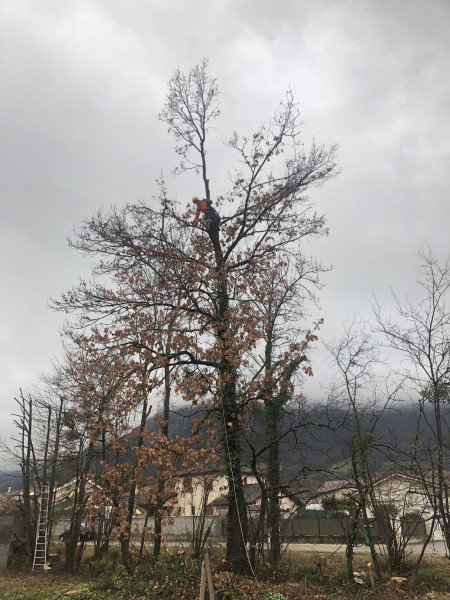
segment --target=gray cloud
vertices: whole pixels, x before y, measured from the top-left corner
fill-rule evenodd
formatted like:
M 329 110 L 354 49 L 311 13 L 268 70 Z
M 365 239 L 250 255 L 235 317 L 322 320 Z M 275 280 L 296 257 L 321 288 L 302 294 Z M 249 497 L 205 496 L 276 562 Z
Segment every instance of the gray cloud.
M 287 87 L 294 86 L 302 109 L 306 144 L 314 134 L 319 142 L 339 142 L 343 175 L 311 196 L 328 218 L 331 236 L 306 248 L 335 269 L 323 278 L 328 285 L 322 295 L 322 312 L 327 320 L 323 335 L 338 335 L 342 319 L 370 312 L 369 291 L 393 285 L 399 289 L 410 289 L 416 252 L 428 241 L 441 257 L 448 252 L 449 203 L 447 199 L 450 144 L 448 112 L 450 46 L 447 29 L 450 9 L 448 2 L 346 0 L 308 3 L 289 0 L 276 4 L 267 0 L 193 1 L 157 0 L 152 2 L 108 0 L 41 1 L 17 0 L 0 4 L 2 92 L 0 96 L 1 292 L 1 396 L 3 435 L 10 434 L 12 396 L 19 386 L 30 387 L 59 351 L 58 326 L 62 319 L 45 309 L 49 295 L 56 296 L 89 270 L 87 262 L 66 247 L 65 239 L 74 225 L 103 205 L 119 204 L 156 194 L 155 179 L 162 169 L 168 175 L 176 162 L 172 142 L 156 115 L 163 104 L 167 81 L 176 68 L 189 69 L 206 55 L 222 89 L 223 116 L 210 149 L 212 188 L 219 195 L 227 190 L 227 171 L 235 165 L 221 142 L 236 129 L 247 133 L 272 114 Z M 192 196 L 195 181 L 187 177 L 169 181 L 170 193 L 181 199 Z

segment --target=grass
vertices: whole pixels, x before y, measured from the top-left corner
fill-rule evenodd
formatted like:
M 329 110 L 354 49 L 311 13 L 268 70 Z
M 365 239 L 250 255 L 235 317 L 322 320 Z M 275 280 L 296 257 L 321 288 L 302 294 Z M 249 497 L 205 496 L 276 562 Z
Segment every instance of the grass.
M 152 600 L 157 598 L 194 600 L 198 598 L 200 575 L 199 563 L 192 558 L 187 550 L 180 549 L 163 551 L 155 568 L 147 563 L 137 567 L 131 575 L 111 557 L 94 562 L 92 555 L 87 554 L 81 569 L 76 575 L 70 576 L 64 572 L 62 564 L 48 573 L 31 573 L 30 568 L 12 568 L 0 574 L 0 600 L 91 600 Z M 221 553 L 214 554 L 213 549 L 212 558 L 215 587 L 218 599 L 261 600 L 275 599 L 292 600 L 298 598 L 319 598 L 323 600 L 354 599 L 370 594 L 371 600 L 398 598 L 400 594 L 386 583 L 374 592 L 363 588 L 348 580 L 344 554 L 334 554 L 289 552 L 284 555 L 278 574 L 268 572 L 256 582 L 249 578 L 235 576 L 218 568 L 222 561 Z M 410 600 L 442 600 L 450 598 L 450 560 L 434 557 L 425 560 L 418 577 L 413 581 L 407 573 L 408 580 L 401 597 Z M 355 571 L 366 572 L 368 556 L 359 555 L 355 559 Z
M 4 572 L 0 575 L 0 600 L 51 600 L 67 592 L 77 593 L 83 591 L 87 591 L 91 586 L 92 582 L 81 576 L 70 576 L 64 573 L 58 574 L 31 573 L 30 569 L 22 570 L 15 569 Z

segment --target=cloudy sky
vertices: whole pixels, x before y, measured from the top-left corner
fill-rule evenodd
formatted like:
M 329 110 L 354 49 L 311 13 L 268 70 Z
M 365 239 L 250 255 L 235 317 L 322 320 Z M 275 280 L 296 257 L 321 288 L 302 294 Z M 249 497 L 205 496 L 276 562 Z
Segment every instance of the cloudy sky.
M 302 111 L 304 142 L 339 143 L 342 175 L 312 195 L 319 213 L 326 213 L 331 235 L 306 249 L 334 268 L 325 277 L 320 310 L 327 322 L 321 333 L 325 338 L 338 337 L 342 321 L 370 315 L 371 288 L 388 304 L 390 286 L 414 293 L 416 254 L 428 242 L 439 257 L 447 256 L 450 218 L 449 186 L 450 130 L 448 110 L 450 94 L 450 3 L 446 0 L 279 0 L 47 0 L 0 0 L 0 197 L 1 201 L 0 324 L 0 438 L 11 434 L 13 398 L 19 387 L 30 389 L 59 353 L 61 316 L 46 308 L 49 301 L 89 272 L 89 261 L 68 248 L 66 240 L 72 229 L 101 206 L 118 205 L 141 198 L 151 199 L 157 191 L 155 181 L 161 171 L 167 175 L 170 195 L 183 201 L 202 191 L 190 179 L 169 179 L 176 162 L 172 140 L 156 117 L 163 104 L 168 80 L 177 68 L 187 71 L 208 56 L 210 72 L 219 79 L 223 115 L 218 123 L 209 157 L 212 194 L 225 193 L 230 157 L 220 140 L 227 140 L 234 129 L 247 134 L 272 115 L 287 88 L 294 87 Z M 315 385 L 325 382 L 328 367 L 317 357 Z

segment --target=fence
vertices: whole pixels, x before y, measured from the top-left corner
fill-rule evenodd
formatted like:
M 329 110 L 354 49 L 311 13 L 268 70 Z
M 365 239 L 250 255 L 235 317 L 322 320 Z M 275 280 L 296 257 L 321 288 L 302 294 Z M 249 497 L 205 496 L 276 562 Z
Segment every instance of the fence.
M 341 519 L 326 517 L 305 518 L 296 516 L 284 521 L 282 525 L 282 541 L 286 543 L 312 541 L 320 543 L 345 542 L 346 534 L 351 526 L 350 520 L 345 518 Z M 162 526 L 162 535 L 168 541 L 191 541 L 195 523 L 196 525 L 202 517 L 182 516 L 167 518 Z M 211 526 L 209 539 L 217 541 L 226 538 L 226 518 L 222 516 L 210 516 L 205 516 L 204 532 Z M 408 537 L 421 538 L 426 535 L 425 523 L 421 518 L 404 520 L 402 524 L 402 534 Z M 144 524 L 144 517 L 134 517 L 130 536 L 135 540 L 141 537 Z M 382 541 L 383 535 L 383 527 L 373 523 L 373 534 L 376 541 Z M 53 531 L 53 535 L 57 536 L 69 526 L 69 522 L 59 522 Z M 358 525 L 358 543 L 364 543 L 363 525 L 361 521 Z M 154 519 L 150 518 L 147 524 L 149 528 L 147 538 L 151 540 L 154 529 Z
M 293 517 L 286 523 L 283 534 L 283 542 L 308 541 L 328 542 L 335 541 L 344 541 L 345 537 L 350 525 L 348 519 L 341 520 L 323 517 L 311 518 Z
M 167 518 L 163 521 L 162 528 L 162 535 L 168 541 L 190 541 L 192 538 L 192 533 L 194 529 L 194 525 L 198 525 L 199 521 L 202 517 L 198 516 L 194 517 L 190 516 L 179 516 Z M 221 539 L 226 536 L 226 519 L 221 516 L 205 516 L 204 531 L 211 527 L 210 538 L 216 540 Z M 141 537 L 144 526 L 145 518 L 143 517 L 134 517 L 131 528 L 131 538 L 135 540 Z M 68 529 L 71 521 L 65 520 L 57 523 L 54 528 L 52 533 L 53 537 L 58 537 L 63 531 Z M 148 529 L 147 538 L 151 540 L 155 525 L 153 518 L 149 518 L 147 525 Z
M 347 518 L 338 519 L 327 517 L 305 518 L 300 516 L 291 518 L 286 524 L 283 536 L 283 542 L 289 542 L 314 541 L 318 543 L 323 543 L 336 541 L 344 542 L 351 526 L 351 521 Z M 419 516 L 411 517 L 408 515 L 401 519 L 399 530 L 402 536 L 408 538 L 423 539 L 426 535 L 426 528 L 424 520 Z M 382 542 L 386 534 L 386 527 L 381 523 L 374 522 L 371 526 L 375 542 Z M 362 521 L 357 524 L 358 536 L 357 542 L 364 543 L 363 523 Z

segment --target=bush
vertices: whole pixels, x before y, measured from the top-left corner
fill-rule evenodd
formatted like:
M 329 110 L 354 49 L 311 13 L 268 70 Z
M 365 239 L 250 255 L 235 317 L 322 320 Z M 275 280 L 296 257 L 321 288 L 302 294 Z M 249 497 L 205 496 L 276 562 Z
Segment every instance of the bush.
M 114 600 L 124 600 L 163 597 L 172 598 L 185 597 L 186 599 L 197 598 L 200 581 L 200 566 L 198 561 L 184 551 L 171 552 L 163 550 L 155 564 L 152 559 L 137 566 L 131 574 L 122 564 L 115 563 L 115 556 L 107 555 L 97 560 L 92 560 L 89 564 L 92 574 L 99 578 L 93 584 L 89 591 L 89 595 L 80 595 L 81 600 L 103 600 L 107 598 Z
M 115 568 L 116 562 L 116 555 L 113 557 L 107 554 L 106 554 L 99 559 L 90 561 L 89 565 L 91 569 L 95 574 L 99 575 L 112 574 Z
M 317 568 L 315 564 L 307 563 L 298 565 L 294 572 L 294 576 L 295 580 L 300 581 L 306 578 L 315 578 L 317 573 Z
M 28 564 L 30 559 L 27 548 L 26 541 L 22 539 L 11 541 L 10 546 L 7 564 L 7 568 L 8 567 L 16 568 L 24 566 Z
M 101 581 L 90 590 L 89 600 L 102 600 L 107 597 L 116 600 L 128 600 L 132 598 L 179 597 L 193 598 L 197 597 L 200 578 L 200 570 L 198 562 L 186 552 L 169 552 L 163 551 L 155 565 L 148 563 L 139 565 L 131 575 L 122 564 L 114 564 L 112 559 L 106 556 L 99 560 L 90 562 L 90 567 L 97 573 L 102 575 Z
M 414 588 L 419 587 L 428 590 L 442 591 L 450 588 L 450 581 L 437 567 L 423 567 L 414 580 Z
M 144 598 L 149 597 L 153 590 L 155 584 L 153 580 L 148 578 L 147 573 L 143 573 L 138 570 L 134 574 L 130 575 L 124 565 L 120 564 L 115 566 L 112 572 L 106 577 L 104 577 L 100 585 L 94 587 L 90 593 L 90 598 L 95 599 L 101 599 L 109 597 L 119 600 L 127 600 L 130 598 L 135 598 L 140 597 Z
M 348 575 L 347 568 L 340 568 L 335 570 L 331 571 L 330 576 L 330 581 L 335 587 L 336 585 L 340 586 L 344 585 L 350 582 Z

